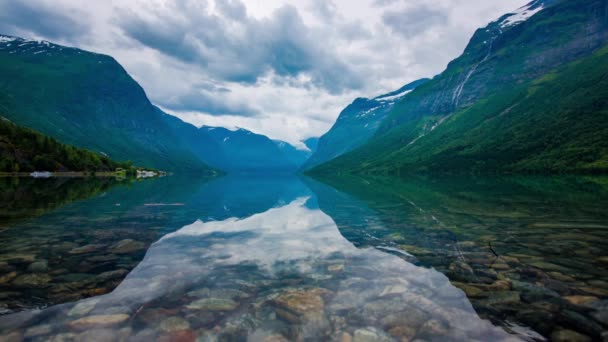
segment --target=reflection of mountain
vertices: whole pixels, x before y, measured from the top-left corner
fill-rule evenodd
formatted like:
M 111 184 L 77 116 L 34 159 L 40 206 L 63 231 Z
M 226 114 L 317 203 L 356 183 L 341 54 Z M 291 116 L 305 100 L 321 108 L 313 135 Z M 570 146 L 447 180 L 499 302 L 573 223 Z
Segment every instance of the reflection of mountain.
M 199 219 L 207 220 L 212 219 L 221 220 L 231 217 L 247 217 L 287 203 L 309 192 L 296 178 L 251 178 L 225 177 L 213 179 L 185 178 L 175 176 L 132 183 L 110 188 L 117 181 L 100 179 L 44 180 L 23 180 L 17 185 L 11 183 L 0 197 L 7 203 L 6 208 L 10 210 L 1 221 L 7 226 L 0 234 L 0 312 L 8 312 L 76 300 L 111 291 L 142 258 L 148 246 L 162 236 Z M 64 203 L 86 196 L 93 196 L 86 200 Z M 8 220 L 19 216 L 20 221 Z M 31 272 L 38 267 L 41 273 Z M 35 197 L 24 196 L 36 193 Z M 52 210 L 63 203 L 61 208 Z
M 530 327 L 543 336 L 560 335 L 565 328 L 597 340 L 606 328 L 596 318 L 606 310 L 598 304 L 608 299 L 608 285 L 595 279 L 605 279 L 608 266 L 599 255 L 605 254 L 608 238 L 608 190 L 606 178 L 588 177 L 486 177 L 478 178 L 456 177 L 427 178 L 423 177 L 402 178 L 390 177 L 338 177 L 324 180 L 344 193 L 328 187 L 312 186 L 318 196 L 321 209 L 334 218 L 344 236 L 364 244 L 394 246 L 415 256 L 418 264 L 432 267 L 447 275 L 454 285 L 463 289 L 480 315 L 511 329 L 520 329 L 504 322 Z M 582 304 L 573 300 L 581 296 L 595 301 Z M 373 213 L 371 223 L 366 227 L 369 212 Z M 551 308 L 541 308 L 539 303 L 549 303 Z M 362 207 L 369 208 L 359 216 Z
M 108 189 L 114 185 L 122 183 L 113 178 L 90 178 L 84 179 L 62 178 L 37 179 L 31 178 L 0 178 L 0 226 L 5 226 L 16 221 L 29 218 L 40 215 L 55 209 L 73 201 L 90 197 Z
M 417 267 L 395 256 L 370 248 L 359 249 L 342 237 L 333 220 L 318 209 L 313 208 L 305 196 L 284 205 L 244 218 L 230 218 L 219 221 L 198 221 L 162 238 L 149 249 L 144 259 L 112 293 L 73 304 L 60 305 L 41 311 L 0 318 L 0 328 L 4 334 L 22 331 L 38 333 L 39 338 L 49 338 L 64 333 L 95 339 L 106 334 L 141 340 L 218 337 L 222 340 L 240 340 L 248 337 L 254 340 L 340 339 L 347 335 L 386 342 L 394 338 L 424 338 L 428 340 L 439 340 L 447 336 L 455 340 L 502 340 L 508 337 L 506 333 L 479 318 L 462 292 L 451 285 L 446 277 L 434 270 Z

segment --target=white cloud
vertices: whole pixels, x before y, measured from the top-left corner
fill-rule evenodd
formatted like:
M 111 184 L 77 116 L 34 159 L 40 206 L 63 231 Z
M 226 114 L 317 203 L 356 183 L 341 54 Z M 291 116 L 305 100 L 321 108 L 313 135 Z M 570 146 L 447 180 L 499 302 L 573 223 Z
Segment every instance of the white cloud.
M 74 0 L 32 0 L 25 2 L 2 2 L 0 10 L 14 15 L 3 19 L 0 29 L 6 33 L 46 39 L 114 56 L 144 88 L 152 101 L 178 116 L 197 125 L 240 127 L 294 143 L 312 136 L 319 136 L 330 128 L 341 109 L 357 97 L 379 95 L 419 78 L 435 76 L 463 50 L 475 29 L 525 4 L 527 0 L 484 1 L 468 0 L 428 0 L 423 3 L 413 0 L 336 0 L 332 2 L 313 0 L 235 0 L 129 1 L 125 0 L 86 2 Z M 73 32 L 54 25 L 66 18 L 73 23 Z M 50 19 L 39 25 L 38 17 L 45 14 Z

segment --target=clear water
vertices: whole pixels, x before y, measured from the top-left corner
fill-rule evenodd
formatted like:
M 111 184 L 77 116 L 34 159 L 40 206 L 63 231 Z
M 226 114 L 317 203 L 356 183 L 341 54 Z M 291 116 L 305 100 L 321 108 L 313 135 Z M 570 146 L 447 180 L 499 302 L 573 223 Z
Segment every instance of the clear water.
M 342 178 L 319 181 L 294 177 L 227 177 L 209 180 L 173 177 L 137 182 L 106 180 L 2 180 L 0 227 L 0 333 L 5 340 L 107 341 L 235 341 L 336 340 L 340 341 L 477 340 L 602 340 L 608 328 L 608 180 L 604 178 L 358 178 Z

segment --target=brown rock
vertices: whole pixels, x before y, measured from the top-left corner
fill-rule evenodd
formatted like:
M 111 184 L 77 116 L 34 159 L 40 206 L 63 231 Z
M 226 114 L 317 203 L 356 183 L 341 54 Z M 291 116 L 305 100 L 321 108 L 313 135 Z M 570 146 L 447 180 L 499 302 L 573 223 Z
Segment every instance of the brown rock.
M 564 299 L 572 304 L 576 305 L 580 305 L 580 306 L 588 304 L 595 301 L 599 300 L 598 298 L 593 296 L 588 296 L 575 295 L 571 296 L 567 296 L 563 297 Z
M 323 310 L 325 304 L 322 295 L 328 294 L 328 291 L 320 288 L 316 288 L 314 289 L 288 291 L 278 296 L 274 301 L 277 306 L 300 315 L 306 315 L 312 313 L 317 313 Z
M 409 341 L 414 338 L 416 334 L 416 330 L 414 328 L 405 326 L 399 326 L 392 328 L 388 331 L 390 335 L 396 338 L 401 341 Z
M 0 277 L 0 284 L 4 284 L 9 282 L 15 278 L 17 277 L 17 272 L 13 272 L 15 271 L 11 272 L 10 272 L 1 276 Z
M 341 338 L 341 342 L 352 342 L 352 336 L 347 332 L 343 332 Z
M 119 324 L 124 322 L 129 319 L 129 315 L 125 314 L 116 314 L 114 315 L 101 315 L 89 316 L 72 321 L 68 323 L 72 328 L 79 329 L 86 329 L 97 326 L 109 326 Z
M 103 247 L 105 246 L 101 245 L 89 244 L 91 245 L 87 245 L 80 247 L 76 247 L 69 251 L 70 254 L 85 254 L 94 252 L 98 250 Z
M 49 275 L 45 274 L 23 274 L 14 279 L 12 283 L 14 286 L 30 288 L 41 288 L 48 287 L 52 279 Z
M 571 330 L 561 329 L 560 330 L 554 331 L 551 336 L 551 340 L 555 342 L 590 342 L 592 338 Z
M 111 247 L 112 253 L 119 254 L 127 254 L 142 250 L 146 248 L 145 243 L 138 241 L 130 239 L 126 239 L 118 242 Z
M 19 342 L 23 341 L 23 337 L 21 333 L 17 332 L 13 332 L 5 335 L 0 335 L 0 342 Z
M 191 327 L 190 326 L 189 322 L 182 318 L 174 316 L 175 317 L 170 317 L 166 319 L 161 322 L 159 327 L 161 331 L 168 332 L 174 332 L 183 330 L 187 330 Z
M 170 334 L 165 335 L 161 336 L 158 340 L 160 342 L 193 342 L 197 340 L 197 335 L 194 331 L 190 330 L 180 330 L 182 331 L 177 331 Z

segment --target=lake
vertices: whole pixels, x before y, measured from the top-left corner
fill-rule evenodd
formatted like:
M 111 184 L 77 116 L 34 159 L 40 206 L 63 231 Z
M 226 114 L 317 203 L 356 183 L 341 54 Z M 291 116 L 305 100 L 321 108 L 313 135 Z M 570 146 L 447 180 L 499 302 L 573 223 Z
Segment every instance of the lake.
M 303 177 L 247 177 L 229 176 L 213 179 L 172 176 L 142 181 L 106 179 L 0 179 L 0 341 L 155 341 L 413 341 L 486 341 L 607 339 L 608 323 L 608 177 L 417 177 L 401 178 L 349 176 L 315 180 Z

